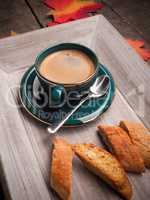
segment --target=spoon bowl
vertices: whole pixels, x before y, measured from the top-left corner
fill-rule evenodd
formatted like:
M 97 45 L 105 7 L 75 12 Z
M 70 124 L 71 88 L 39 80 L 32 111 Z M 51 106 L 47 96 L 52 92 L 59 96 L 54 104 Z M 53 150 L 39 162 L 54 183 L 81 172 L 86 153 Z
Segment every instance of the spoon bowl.
M 101 97 L 106 94 L 110 86 L 110 81 L 108 76 L 100 76 L 100 78 L 99 76 L 91 87 L 90 86 L 89 94 L 91 97 L 92 99 L 92 97 L 95 98 Z

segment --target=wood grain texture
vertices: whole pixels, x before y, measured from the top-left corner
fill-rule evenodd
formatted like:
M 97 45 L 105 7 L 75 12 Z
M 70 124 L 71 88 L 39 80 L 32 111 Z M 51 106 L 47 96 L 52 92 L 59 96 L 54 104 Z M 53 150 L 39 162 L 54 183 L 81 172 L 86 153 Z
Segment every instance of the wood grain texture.
M 142 39 L 142 35 L 131 25 L 129 27 L 129 25 L 126 21 L 122 19 L 122 17 L 112 10 L 112 8 L 106 5 L 102 10 L 98 11 L 98 13 L 104 15 L 105 18 L 118 30 L 121 35 L 127 38 Z
M 129 20 L 126 20 L 119 15 L 118 13 L 113 10 L 113 7 L 106 5 L 104 8 L 99 11 L 96 12 L 103 15 L 104 15 L 105 18 L 118 30 L 120 34 L 126 38 L 131 38 L 137 40 L 144 40 L 145 44 L 145 47 L 148 49 L 150 49 L 150 43 L 146 40 L 143 34 L 141 34 L 142 30 L 141 28 L 141 31 L 138 30 L 127 21 Z M 128 6 L 132 5 L 132 1 L 129 2 Z M 150 66 L 150 61 L 148 61 L 147 62 Z M 140 4 L 141 6 L 142 2 L 142 0 Z M 135 15 L 135 13 L 131 13 L 134 15 Z M 121 8 L 124 9 L 124 7 Z M 146 15 L 145 18 L 147 18 Z M 149 25 L 148 21 L 147 22 Z
M 119 32 L 123 36 L 127 38 L 137 39 L 140 40 L 144 40 L 145 42 L 145 47 L 149 49 L 150 49 L 150 42 L 149 44 L 150 39 L 150 35 L 149 24 L 150 24 L 149 11 L 150 7 L 149 0 L 139 1 L 140 0 L 132 1 L 134 0 L 129 1 L 125 1 L 121 2 L 117 0 L 105 0 L 106 4 L 104 8 L 101 10 L 97 12 L 101 14 L 102 14 Z M 150 61 L 146 62 L 150 65 Z M 141 18 L 138 16 L 142 15 L 142 17 Z M 139 22 L 141 25 L 138 25 Z M 136 9 L 135 10 L 135 11 L 132 10 Z M 131 18 L 132 20 L 129 19 Z
M 26 128 L 22 122 L 22 121 L 17 110 L 13 105 L 15 105 L 14 98 L 13 100 L 12 95 L 9 91 L 9 88 L 7 83 L 9 79 L 7 74 L 1 70 L 0 79 L 3 83 L 0 89 L 1 99 L 0 120 L 1 124 L 0 129 L 1 136 L 0 145 L 0 151 L 1 161 L 5 179 L 7 183 L 7 187 L 9 188 L 10 197 L 13 199 L 28 199 L 39 199 L 47 200 L 51 199 L 46 186 L 45 187 L 45 182 L 43 178 L 35 156 L 34 151 L 26 134 Z
M 120 120 L 125 119 L 141 122 L 134 109 L 134 102 L 129 98 L 125 98 L 127 89 L 133 89 L 138 86 L 140 80 L 145 80 L 144 84 L 148 85 L 150 78 L 148 81 L 148 67 L 126 43 L 116 30 L 113 28 L 103 16 L 90 18 L 54 27 L 32 32 L 11 38 L 4 39 L 0 41 L 0 80 L 4 82 L 0 90 L 1 99 L 0 114 L 0 133 L 1 137 L 0 144 L 0 153 L 3 170 L 9 191 L 13 200 L 20 200 L 20 195 L 23 199 L 53 199 L 58 199 L 57 195 L 49 188 L 49 178 L 51 142 L 52 138 L 46 130 L 46 126 L 32 118 L 23 108 L 9 106 L 7 99 L 16 105 L 19 105 L 18 92 L 17 87 L 12 87 L 19 85 L 22 76 L 28 67 L 33 63 L 38 52 L 42 49 L 57 42 L 72 41 L 84 44 L 94 49 L 99 57 L 101 62 L 107 65 L 107 66 L 114 76 L 118 89 L 117 89 L 115 98 L 109 110 L 96 120 L 82 127 L 70 128 L 62 128 L 59 132 L 60 136 L 65 137 L 70 143 L 88 142 L 103 146 L 97 133 L 96 126 L 100 123 L 114 124 L 119 123 Z M 75 157 L 73 163 L 73 200 L 81 199 L 82 200 L 93 200 L 120 199 L 120 197 L 103 182 L 85 169 L 79 160 Z M 133 200 L 144 200 L 150 198 L 150 171 L 148 170 L 142 175 L 129 175 L 134 191 L 134 195 Z M 147 124 L 149 119 L 145 117 L 141 119 Z M 10 87 L 11 91 L 8 99 L 6 98 Z M 131 75 L 129 77 L 129 81 L 127 81 L 127 75 Z M 146 109 L 149 115 L 148 106 Z M 140 72 L 143 75 L 139 76 Z M 137 93 L 134 98 L 137 98 Z
M 105 0 L 106 3 L 111 6 L 112 10 L 122 17 L 129 25 L 129 26 L 133 27 L 149 42 L 150 42 L 150 1 L 148 0 L 128 0 L 120 2 L 119 0 Z
M 27 0 L 25 1 L 29 3 L 28 4 L 32 10 L 32 11 L 35 15 L 40 23 L 43 27 L 46 27 L 48 22 L 50 21 L 49 17 L 47 15 L 48 11 L 49 13 L 50 8 L 49 8 L 44 4 L 42 0 L 35 0 L 37 1 L 33 0 Z
M 29 8 L 26 4 L 24 0 L 19 0 L 21 1 L 16 0 L 10 1 L 12 0 L 5 0 L 0 3 L 0 38 L 8 36 L 10 36 L 10 31 L 12 30 L 18 33 L 21 33 L 37 29 L 40 27 L 39 25 L 32 14 Z
M 115 79 L 117 86 L 136 113 L 138 115 L 148 128 L 150 128 L 150 109 L 149 105 L 150 101 L 149 102 L 150 96 L 149 98 L 150 90 L 149 86 L 150 74 L 150 69 L 148 65 L 138 56 L 132 48 L 128 46 L 127 42 L 122 37 L 110 24 L 106 23 L 107 21 L 104 19 L 98 22 L 100 23 L 96 27 L 100 26 L 104 28 L 100 29 L 97 29 L 96 39 L 95 45 L 93 41 L 93 46 L 96 52 L 99 56 L 101 62 L 109 68 L 113 75 Z

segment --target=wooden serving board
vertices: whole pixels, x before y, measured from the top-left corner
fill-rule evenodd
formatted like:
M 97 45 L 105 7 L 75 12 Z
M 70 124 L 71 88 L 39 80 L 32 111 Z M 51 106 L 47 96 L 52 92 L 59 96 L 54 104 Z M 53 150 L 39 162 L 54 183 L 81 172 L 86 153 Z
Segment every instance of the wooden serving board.
M 53 28 L 46 28 L 13 37 L 0 40 L 0 79 L 1 83 L 0 88 L 0 148 L 1 176 L 3 180 L 3 185 L 5 189 L 6 195 L 14 200 L 51 200 L 59 199 L 57 195 L 51 190 L 49 182 L 50 168 L 51 137 L 46 130 L 46 126 L 32 118 L 20 105 L 18 94 L 18 89 L 21 78 L 23 74 L 31 64 L 33 64 L 36 56 L 42 49 L 50 45 L 60 42 L 76 42 L 86 45 L 94 50 L 97 54 L 102 64 L 106 65 L 111 72 L 115 80 L 117 89 L 115 98 L 109 110 L 96 120 L 84 126 L 75 128 L 62 128 L 59 132 L 60 136 L 66 138 L 70 143 L 88 142 L 103 146 L 97 133 L 96 127 L 98 123 L 118 124 L 120 120 L 125 119 L 142 122 L 150 129 L 150 69 L 146 63 L 130 48 L 124 39 L 103 16 L 96 16 L 90 18 L 52 27 Z M 120 199 L 120 197 L 102 181 L 87 170 L 77 158 L 74 158 L 73 165 L 73 200 L 103 200 L 110 199 L 108 200 Z M 129 174 L 129 178 L 132 184 L 134 192 L 133 200 L 148 200 L 150 197 L 150 170 L 148 170 L 142 175 L 137 175 Z

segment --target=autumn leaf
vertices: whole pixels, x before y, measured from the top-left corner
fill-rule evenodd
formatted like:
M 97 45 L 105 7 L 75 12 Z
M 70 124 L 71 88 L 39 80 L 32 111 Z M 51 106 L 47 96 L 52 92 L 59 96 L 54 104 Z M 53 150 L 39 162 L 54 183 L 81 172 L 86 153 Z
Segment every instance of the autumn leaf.
M 11 36 L 16 36 L 17 34 L 15 31 L 11 30 L 10 33 Z
M 143 58 L 143 60 L 147 61 L 150 60 L 150 50 L 148 50 L 144 48 L 144 44 L 145 44 L 143 40 L 138 40 L 126 39 L 129 45 Z
M 73 1 L 74 0 L 44 0 L 44 3 L 50 8 L 52 8 L 58 10 L 62 10 L 63 9 Z
M 94 12 L 100 9 L 104 6 L 101 2 L 97 2 L 94 0 L 72 0 L 67 2 L 67 0 L 60 0 L 62 1 L 55 0 L 49 1 L 51 0 L 45 0 L 45 3 L 50 7 L 56 8 L 54 9 L 56 10 L 51 10 L 48 14 L 48 15 L 53 16 L 53 22 L 49 22 L 47 25 L 47 26 L 51 26 L 70 21 L 87 17 L 89 16 L 88 13 Z M 61 6 L 57 4 L 62 4 Z M 63 6 L 63 10 L 62 8 Z
M 55 22 L 58 23 L 64 23 L 70 21 L 79 19 L 83 18 L 88 17 L 88 14 L 87 13 L 83 13 L 79 11 L 74 13 L 66 15 L 65 15 L 62 17 L 60 17 L 56 18 Z
M 51 22 L 48 22 L 47 26 L 50 27 L 51 26 L 58 25 L 58 23 L 56 22 L 49 21 Z
M 90 12 L 94 12 L 101 7 L 99 6 L 101 5 L 91 5 L 93 6 L 88 6 L 80 9 L 79 11 L 69 14 L 59 17 L 57 17 L 55 18 L 55 22 L 62 23 L 72 20 L 80 19 L 83 18 L 88 17 L 88 13 Z
M 73 0 L 72 3 L 68 4 L 63 10 L 53 10 L 48 13 L 48 15 L 53 15 L 55 21 L 57 21 L 59 18 L 64 17 L 65 17 L 66 21 L 70 18 L 72 17 L 73 19 L 77 18 L 74 16 L 78 16 L 79 19 L 79 12 L 83 17 L 83 13 L 94 12 L 98 9 L 102 8 L 103 6 L 103 4 L 101 3 L 96 3 L 96 2 L 92 0 L 84 1 L 77 0 Z M 84 14 L 85 16 L 87 15 L 85 14 Z M 68 19 L 67 17 L 68 15 Z

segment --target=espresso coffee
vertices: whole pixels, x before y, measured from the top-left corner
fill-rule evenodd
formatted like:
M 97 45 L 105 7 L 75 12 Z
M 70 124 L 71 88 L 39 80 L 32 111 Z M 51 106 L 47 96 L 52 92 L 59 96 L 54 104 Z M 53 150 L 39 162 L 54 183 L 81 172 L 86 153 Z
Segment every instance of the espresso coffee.
M 86 54 L 81 51 L 77 50 L 62 50 L 53 53 L 47 56 L 42 62 L 39 69 L 40 74 L 47 79 L 53 82 L 59 83 L 62 84 L 74 84 L 82 82 L 86 80 L 94 73 L 95 69 L 94 64 L 90 58 Z

